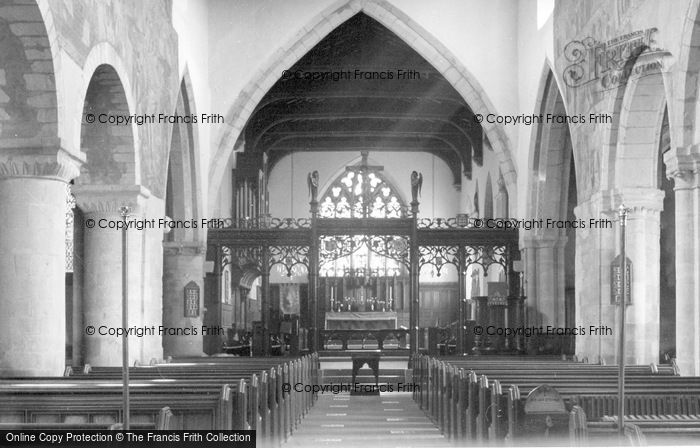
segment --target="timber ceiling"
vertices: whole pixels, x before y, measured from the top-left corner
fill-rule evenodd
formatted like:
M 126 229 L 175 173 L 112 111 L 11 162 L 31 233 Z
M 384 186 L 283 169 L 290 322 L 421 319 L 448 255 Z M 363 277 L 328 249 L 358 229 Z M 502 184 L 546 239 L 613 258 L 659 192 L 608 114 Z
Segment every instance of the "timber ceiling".
M 269 170 L 284 156 L 293 152 L 316 151 L 424 151 L 440 157 L 451 167 L 455 184 L 461 184 L 460 170 L 471 178 L 472 162 L 482 165 L 482 129 L 473 119 L 473 113 L 460 95 L 430 64 L 393 33 L 371 18 L 360 13 L 337 28 L 300 59 L 289 71 L 302 77 L 281 78 L 261 100 L 248 122 L 244 134 L 247 159 L 262 160 L 261 154 L 267 154 Z M 350 71 L 349 79 L 308 80 L 303 77 L 308 73 Z M 391 72 L 394 79 L 364 79 L 364 75 L 356 76 L 356 69 L 365 72 Z M 414 71 L 419 75 L 398 80 L 398 70 Z

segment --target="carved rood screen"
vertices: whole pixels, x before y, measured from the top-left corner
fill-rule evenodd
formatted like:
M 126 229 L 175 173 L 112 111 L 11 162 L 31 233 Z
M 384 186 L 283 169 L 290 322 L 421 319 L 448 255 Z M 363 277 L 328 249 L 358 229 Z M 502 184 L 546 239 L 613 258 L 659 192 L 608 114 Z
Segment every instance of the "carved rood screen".
M 424 246 L 419 246 L 420 258 L 419 264 L 421 268 L 425 265 L 430 265 L 434 267 L 437 276 L 440 276 L 442 268 L 448 265 L 452 265 L 457 268 L 461 266 L 465 269 L 472 265 L 481 265 L 482 271 L 486 275 L 490 266 L 497 265 L 502 266 L 504 270 L 508 268 L 508 255 L 507 246 L 493 245 L 475 245 L 445 246 L 441 245 L 431 246 Z M 459 261 L 462 256 L 463 260 Z
M 241 271 L 256 272 L 261 276 L 261 319 L 265 331 L 272 331 L 272 312 L 276 306 L 271 302 L 270 273 L 274 265 L 286 275 L 308 275 L 308 305 L 301 309 L 302 319 L 309 331 L 311 348 L 317 351 L 322 345 L 321 336 L 326 315 L 344 311 L 367 312 L 393 314 L 400 309 L 409 311 L 408 331 L 411 340 L 417 341 L 419 304 L 420 270 L 425 265 L 433 266 L 438 274 L 443 267 L 452 264 L 462 275 L 470 265 L 479 264 L 485 273 L 491 265 L 503 266 L 512 294 L 517 281 L 512 262 L 519 257 L 517 230 L 490 229 L 475 225 L 474 220 L 462 215 L 455 218 L 419 218 L 419 198 L 423 179 L 421 174 L 413 171 L 410 181 L 411 200 L 409 209 L 397 191 L 381 173 L 382 167 L 369 165 L 367 155 L 363 151 L 361 163 L 350 166 L 332 182 L 323 195 L 318 196 L 319 174 L 315 171 L 308 175 L 311 214 L 309 218 L 275 218 L 265 215 L 238 220 L 224 220 L 219 227 L 208 231 L 209 259 L 215 261 L 215 274 L 224 276 L 224 267 L 230 264 Z M 466 316 L 463 304 L 467 299 L 463 295 L 460 304 L 459 319 L 463 326 Z M 417 344 L 411 344 L 411 350 L 417 350 Z M 458 346 L 465 342 L 458 338 Z
M 264 272 L 269 273 L 274 266 L 278 265 L 286 276 L 291 277 L 294 273 L 299 271 L 295 268 L 301 267 L 304 273 L 308 272 L 309 262 L 309 246 L 301 245 L 276 245 L 263 248 L 256 246 L 222 246 L 221 264 L 222 268 L 230 264 L 242 271 L 249 269 L 257 270 L 261 274 Z

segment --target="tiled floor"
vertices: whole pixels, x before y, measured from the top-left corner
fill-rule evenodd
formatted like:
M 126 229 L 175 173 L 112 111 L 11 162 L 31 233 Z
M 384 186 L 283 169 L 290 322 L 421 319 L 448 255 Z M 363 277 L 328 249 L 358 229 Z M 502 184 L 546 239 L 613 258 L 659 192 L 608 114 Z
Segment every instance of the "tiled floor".
M 411 398 L 411 393 L 392 392 L 374 396 L 351 396 L 347 394 L 322 394 L 309 413 L 302 421 L 300 426 L 289 440 L 283 447 L 360 447 L 364 448 L 423 447 L 450 446 L 449 442 L 442 435 L 438 429 L 425 415 Z

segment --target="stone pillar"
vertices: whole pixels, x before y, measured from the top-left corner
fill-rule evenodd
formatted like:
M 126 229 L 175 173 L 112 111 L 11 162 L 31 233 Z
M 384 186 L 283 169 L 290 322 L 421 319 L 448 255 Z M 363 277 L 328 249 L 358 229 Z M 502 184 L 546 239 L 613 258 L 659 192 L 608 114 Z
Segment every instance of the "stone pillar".
M 203 356 L 203 337 L 201 330 L 203 323 L 204 266 L 206 247 L 196 242 L 164 242 L 163 290 L 163 326 L 171 328 L 188 328 L 193 327 L 198 330 L 197 335 L 181 336 L 163 335 L 163 346 L 164 356 Z M 200 294 L 199 317 L 185 317 L 184 310 L 184 288 L 190 281 L 194 281 L 200 288 Z
M 668 177 L 674 180 L 676 220 L 676 350 L 677 362 L 682 375 L 700 375 L 700 178 L 699 174 L 700 160 L 700 145 L 671 149 L 664 156 Z
M 94 366 L 121 366 L 121 339 L 114 332 L 122 327 L 121 305 L 122 301 L 122 231 L 114 227 L 122 220 L 118 210 L 123 206 L 129 206 L 131 210 L 129 221 L 146 222 L 152 218 L 145 218 L 150 192 L 138 186 L 123 186 L 81 185 L 73 188 L 76 201 L 84 215 L 84 284 L 83 295 L 84 322 L 86 334 L 84 341 L 85 356 L 84 361 Z M 162 231 L 156 226 L 138 229 L 134 226 L 128 232 L 129 243 L 128 248 L 129 327 L 141 331 L 141 336 L 135 334 L 129 338 L 130 350 L 130 365 L 136 361 L 147 362 L 152 358 L 162 358 L 162 340 L 159 333 L 162 315 L 154 316 L 152 310 L 154 303 L 160 309 L 162 281 L 162 253 L 153 253 L 151 239 L 162 239 Z M 160 288 L 152 286 L 155 274 Z M 152 261 L 157 256 L 161 261 Z
M 632 261 L 632 304 L 627 307 L 626 316 L 626 362 L 630 364 L 659 363 L 660 313 L 660 215 L 663 204 L 663 190 L 644 188 L 623 190 L 624 198 L 622 202 L 629 210 L 627 221 L 626 242 L 627 257 Z M 609 261 L 604 268 L 610 270 Z M 618 244 L 615 253 L 619 253 Z M 616 231 L 620 232 L 618 224 Z M 615 312 L 619 312 L 618 306 Z
M 575 324 L 586 329 L 586 334 L 576 335 L 576 353 L 580 360 L 586 358 L 590 362 L 605 362 L 610 364 L 615 362 L 616 347 L 614 335 L 601 333 L 595 334 L 590 333 L 591 326 L 598 327 L 615 328 L 615 306 L 610 304 L 610 279 L 609 264 L 615 256 L 618 235 L 613 224 L 613 228 L 594 228 L 576 229 L 576 246 L 575 287 L 576 295 Z M 617 217 L 608 194 L 596 193 L 586 201 L 578 204 L 574 211 L 576 218 L 585 221 L 587 225 L 590 218 L 606 218 L 612 222 Z
M 659 333 L 659 217 L 663 201 L 663 191 L 651 188 L 630 188 L 622 190 L 611 190 L 596 194 L 576 208 L 575 215 L 588 226 L 577 231 L 576 276 L 576 324 L 584 329 L 587 334 L 576 337 L 576 350 L 579 357 L 586 357 L 592 362 L 617 363 L 617 338 L 619 334 L 617 327 L 619 306 L 611 304 L 611 263 L 619 251 L 620 229 L 617 221 L 617 209 L 622 202 L 630 210 L 627 221 L 626 244 L 627 257 L 632 261 L 632 304 L 626 309 L 626 362 L 634 364 L 658 363 Z M 611 226 L 591 227 L 590 219 L 604 219 L 611 220 Z M 590 331 L 593 327 L 602 331 Z
M 62 375 L 65 363 L 65 238 L 66 182 L 79 174 L 80 161 L 61 149 L 30 148 L 12 149 L 0 149 L 0 376 L 47 376 Z
M 566 237 L 556 230 L 544 230 L 524 237 L 523 244 L 525 251 L 527 292 L 528 296 L 528 325 L 545 326 L 550 325 L 563 328 L 565 322 L 564 295 L 564 259 L 563 252 L 566 241 Z
M 140 279 L 142 285 L 140 306 L 143 311 L 141 317 L 140 325 L 157 327 L 162 325 L 163 311 L 163 264 L 164 260 L 163 251 L 164 229 L 159 226 L 152 229 L 148 228 L 140 232 L 140 236 L 143 258 L 142 266 L 143 270 Z M 162 335 L 157 335 L 138 338 L 139 346 L 131 346 L 133 350 L 137 350 L 141 360 L 145 363 L 154 360 L 163 360 L 163 354 Z M 152 195 L 147 198 L 144 216 L 157 222 L 165 216 L 165 201 Z

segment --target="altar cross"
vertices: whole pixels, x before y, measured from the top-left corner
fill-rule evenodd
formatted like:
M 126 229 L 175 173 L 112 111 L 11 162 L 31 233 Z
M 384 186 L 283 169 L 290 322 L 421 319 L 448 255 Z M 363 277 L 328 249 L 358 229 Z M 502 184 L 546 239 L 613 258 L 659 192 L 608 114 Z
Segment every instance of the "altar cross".
M 346 171 L 355 173 L 357 176 L 362 175 L 362 217 L 367 218 L 369 215 L 371 186 L 368 174 L 371 172 L 383 171 L 384 166 L 374 165 L 368 165 L 368 159 L 369 151 L 363 150 L 361 153 L 361 161 L 358 165 L 346 166 Z

